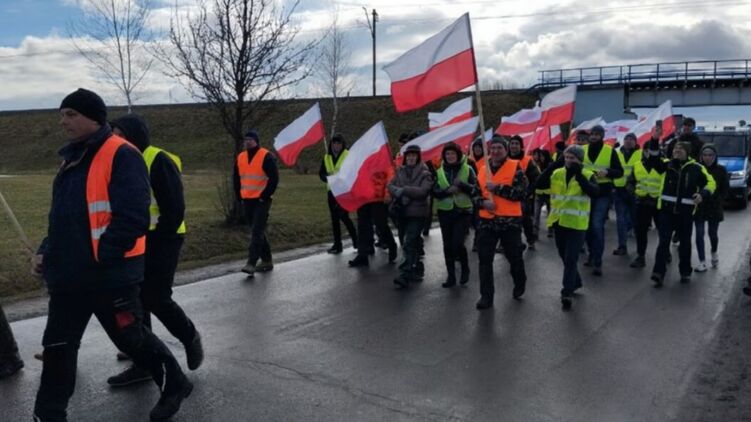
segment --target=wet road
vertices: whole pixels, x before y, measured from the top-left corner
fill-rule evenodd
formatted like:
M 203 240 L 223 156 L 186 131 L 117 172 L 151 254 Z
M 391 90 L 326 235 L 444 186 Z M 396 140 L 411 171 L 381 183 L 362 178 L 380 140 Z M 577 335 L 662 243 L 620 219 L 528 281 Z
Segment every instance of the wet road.
M 737 294 L 738 274 L 746 269 L 747 235 L 751 213 L 729 211 L 721 228 L 721 267 L 694 276 L 690 285 L 678 285 L 677 265 L 674 261 L 662 290 L 653 289 L 648 279 L 657 233 L 651 230 L 647 269 L 629 269 L 629 258 L 609 255 L 615 245 L 615 221 L 609 221 L 602 279 L 582 272 L 585 284 L 570 313 L 561 312 L 559 300 L 561 266 L 551 239 L 541 239 L 536 251 L 524 253 L 529 281 L 524 301 L 513 301 L 507 263 L 497 254 L 495 309 L 479 312 L 474 307 L 478 294 L 476 254 L 472 255 L 472 281 L 467 288 L 443 289 L 444 271 L 439 230 L 433 230 L 426 242 L 426 281 L 405 291 L 394 290 L 392 282 L 396 269 L 380 251 L 367 270 L 346 268 L 352 249 L 339 256 L 317 255 L 277 265 L 274 271 L 249 280 L 239 273 L 177 288 L 176 296 L 202 332 L 207 355 L 204 366 L 188 375 L 197 386 L 174 421 L 388 421 L 409 420 L 556 421 L 661 421 L 675 417 L 679 400 L 730 296 Z M 95 320 L 90 325 L 80 350 L 77 389 L 70 406 L 70 421 L 120 421 L 147 420 L 149 410 L 159 397 L 152 383 L 129 389 L 109 390 L 104 380 L 127 366 L 114 360 L 115 350 Z M 20 375 L 0 383 L 4 421 L 29 420 L 42 365 L 30 356 L 38 350 L 45 319 L 41 317 L 13 323 L 27 366 Z M 156 330 L 185 365 L 182 346 L 157 323 Z

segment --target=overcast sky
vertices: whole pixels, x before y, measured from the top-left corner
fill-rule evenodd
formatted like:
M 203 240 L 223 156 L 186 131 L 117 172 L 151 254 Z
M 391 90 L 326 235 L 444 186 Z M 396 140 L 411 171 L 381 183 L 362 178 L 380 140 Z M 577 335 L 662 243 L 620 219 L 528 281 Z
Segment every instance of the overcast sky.
M 371 40 L 363 8 L 376 9 L 380 17 L 377 28 L 377 88 L 379 94 L 387 94 L 389 81 L 381 67 L 451 22 L 465 12 L 470 12 L 479 76 L 484 83 L 500 81 L 506 87 L 528 87 L 536 82 L 539 70 L 578 67 L 693 60 L 739 59 L 751 58 L 751 1 L 718 0 L 714 1 L 668 1 L 518 0 L 371 0 L 365 3 L 354 0 L 300 0 L 296 16 L 304 37 L 318 37 L 323 29 L 330 25 L 334 8 L 339 10 L 339 21 L 352 54 L 353 95 L 371 94 Z M 57 107 L 65 94 L 80 86 L 99 90 L 109 104 L 121 104 L 125 101 L 114 91 L 96 79 L 94 70 L 76 53 L 67 37 L 66 24 L 83 13 L 76 0 L 1 0 L 0 6 L 0 110 Z M 180 84 L 157 71 L 152 72 L 138 103 L 192 102 Z M 749 108 L 724 108 L 720 109 L 691 110 L 697 117 L 706 114 L 711 121 L 734 122 L 739 118 L 751 119 Z M 174 0 L 153 0 L 152 26 L 157 29 L 167 26 Z M 314 96 L 321 92 L 313 80 L 299 85 L 291 94 L 298 97 Z M 195 0 L 178 0 L 181 5 L 188 5 Z

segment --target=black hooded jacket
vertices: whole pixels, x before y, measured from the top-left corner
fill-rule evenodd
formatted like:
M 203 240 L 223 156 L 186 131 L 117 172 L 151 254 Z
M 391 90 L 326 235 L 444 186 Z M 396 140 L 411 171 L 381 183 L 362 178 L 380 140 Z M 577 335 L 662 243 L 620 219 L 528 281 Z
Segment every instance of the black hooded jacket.
M 185 205 L 184 194 L 180 171 L 172 160 L 167 154 L 161 152 L 156 155 L 151 167 L 149 176 L 151 188 L 159 209 L 160 215 L 155 230 L 149 232 L 148 237 L 172 238 L 178 236 L 177 231 L 184 219 L 185 211 Z M 141 117 L 131 114 L 119 118 L 112 122 L 112 127 L 120 130 L 123 134 L 124 138 L 133 144 L 142 152 L 150 145 L 149 132 L 147 124 Z

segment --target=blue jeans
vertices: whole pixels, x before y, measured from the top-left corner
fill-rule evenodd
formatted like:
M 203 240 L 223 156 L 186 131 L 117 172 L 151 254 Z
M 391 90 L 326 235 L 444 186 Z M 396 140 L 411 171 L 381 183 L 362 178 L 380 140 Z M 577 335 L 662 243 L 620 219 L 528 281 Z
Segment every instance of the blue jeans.
M 615 208 L 617 223 L 618 245 L 620 247 L 626 248 L 627 244 L 628 232 L 633 228 L 635 220 L 635 200 L 634 195 L 630 194 L 625 188 L 616 188 L 613 193 L 614 206 Z
M 586 240 L 589 253 L 589 260 L 593 267 L 602 267 L 602 257 L 604 249 L 604 228 L 605 222 L 610 206 L 610 195 L 592 198 L 589 228 L 586 235 Z
M 716 253 L 718 248 L 718 230 L 720 222 L 718 221 L 708 221 L 702 218 L 695 218 L 696 242 L 697 251 L 699 259 L 701 262 L 705 261 L 705 245 L 704 241 L 705 231 L 705 222 L 708 223 L 708 232 L 712 253 Z
M 555 234 L 555 241 L 558 253 L 563 262 L 564 266 L 561 295 L 565 297 L 571 296 L 575 290 L 582 286 L 582 282 L 577 265 L 581 248 L 584 243 L 586 232 L 583 230 L 576 230 L 563 227 L 554 224 Z

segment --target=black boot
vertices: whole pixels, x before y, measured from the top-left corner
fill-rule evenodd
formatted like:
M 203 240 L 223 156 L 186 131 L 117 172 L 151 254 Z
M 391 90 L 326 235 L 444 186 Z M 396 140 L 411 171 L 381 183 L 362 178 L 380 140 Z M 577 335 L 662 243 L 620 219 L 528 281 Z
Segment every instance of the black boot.
M 204 353 L 202 345 L 201 337 L 198 331 L 196 331 L 193 340 L 189 344 L 185 344 L 185 349 L 186 355 L 187 365 L 190 370 L 195 370 L 200 367 L 204 359 Z
M 358 254 L 354 259 L 349 261 L 348 264 L 351 267 L 367 267 L 369 263 L 368 264 L 368 259 L 367 255 L 362 255 Z
M 493 305 L 493 298 L 489 296 L 481 296 L 480 300 L 476 303 L 476 308 L 479 310 L 487 309 L 492 307 Z
M 460 281 L 459 281 L 461 285 L 465 285 L 469 282 L 470 270 L 468 264 L 464 263 L 462 263 L 461 273 L 460 277 Z
M 170 393 L 164 392 L 155 406 L 150 413 L 150 421 L 160 421 L 168 419 L 178 412 L 182 401 L 191 394 L 193 387 L 192 383 L 187 378 L 183 376 L 183 379 L 179 386 L 173 389 Z
M 335 243 L 332 247 L 327 250 L 327 253 L 332 254 L 337 254 L 341 253 L 343 249 L 341 244 L 339 244 Z

